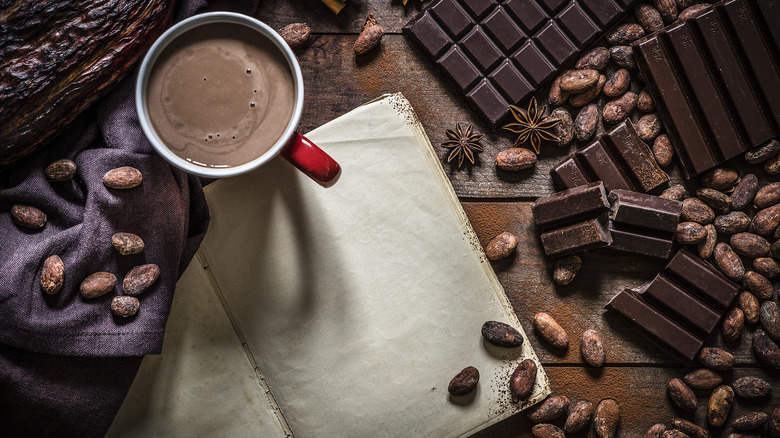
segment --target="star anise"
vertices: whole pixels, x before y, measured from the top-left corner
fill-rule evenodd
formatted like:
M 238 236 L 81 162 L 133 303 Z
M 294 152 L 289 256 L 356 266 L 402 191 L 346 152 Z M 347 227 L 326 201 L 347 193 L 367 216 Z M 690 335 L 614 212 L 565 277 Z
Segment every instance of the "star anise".
M 465 133 L 458 123 L 455 130 L 446 129 L 446 134 L 449 139 L 440 145 L 444 147 L 452 149 L 448 155 L 447 162 L 452 162 L 456 157 L 458 160 L 458 167 L 462 166 L 465 158 L 473 165 L 475 161 L 474 151 L 482 151 L 482 147 L 478 142 L 485 136 L 473 134 L 473 126 L 469 124 L 465 131 Z
M 532 147 L 536 154 L 540 154 L 540 148 L 542 140 L 555 141 L 559 141 L 559 137 L 555 135 L 553 129 L 561 121 L 557 119 L 543 116 L 547 107 L 545 106 L 538 110 L 535 97 L 532 97 L 527 111 L 510 104 L 509 107 L 510 111 L 517 122 L 507 124 L 503 128 L 519 135 L 513 146 L 520 145 L 530 140 Z

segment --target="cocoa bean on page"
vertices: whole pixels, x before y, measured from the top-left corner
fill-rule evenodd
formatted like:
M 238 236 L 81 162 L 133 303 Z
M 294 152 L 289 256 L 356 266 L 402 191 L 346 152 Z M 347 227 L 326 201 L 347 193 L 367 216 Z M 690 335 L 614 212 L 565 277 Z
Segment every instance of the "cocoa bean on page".
M 599 71 L 603 70 L 607 65 L 610 59 L 610 51 L 604 47 L 596 47 L 585 54 L 579 59 L 575 65 L 575 69 L 591 69 Z
M 565 396 L 556 394 L 552 394 L 540 403 L 534 406 L 527 411 L 527 418 L 534 423 L 544 423 L 552 421 L 564 415 L 568 409 L 569 403 L 569 399 Z
M 665 431 L 662 435 L 662 438 L 692 438 L 686 434 L 681 431 L 674 429 L 673 429 Z
M 744 326 L 744 312 L 738 307 L 733 307 L 725 315 L 722 322 L 722 337 L 725 343 L 729 343 L 737 341 L 741 337 Z
M 761 325 L 765 332 L 775 341 L 780 341 L 780 309 L 775 301 L 765 301 L 760 308 L 760 319 Z
M 500 260 L 511 256 L 515 251 L 518 244 L 518 237 L 509 232 L 503 232 L 493 238 L 486 246 L 485 251 L 487 258 L 492 261 Z
M 759 399 L 769 397 L 772 391 L 772 385 L 767 381 L 755 376 L 745 376 L 735 380 L 732 384 L 734 390 L 737 397 L 748 399 Z
M 534 166 L 537 161 L 537 156 L 531 150 L 524 148 L 511 148 L 499 152 L 496 157 L 496 167 L 499 169 L 512 172 L 527 169 Z
M 748 412 L 734 419 L 731 424 L 732 427 L 737 430 L 752 430 L 757 428 L 767 422 L 769 415 L 763 412 Z
M 668 429 L 666 425 L 658 423 L 650 427 L 645 433 L 644 438 L 662 438 L 667 430 Z
M 533 360 L 529 359 L 526 359 L 519 363 L 510 378 L 510 392 L 514 401 L 519 401 L 528 397 L 532 392 L 536 381 L 537 371 L 537 366 Z
M 594 135 L 600 119 L 600 113 L 597 104 L 590 104 L 581 109 L 574 122 L 574 130 L 576 139 L 581 142 L 587 141 Z
M 607 80 L 603 87 L 602 91 L 605 96 L 614 98 L 620 96 L 628 90 L 630 86 L 630 73 L 625 69 L 619 69 Z
M 670 23 L 676 20 L 678 16 L 677 4 L 675 0 L 653 0 L 653 4 L 660 14 L 666 23 Z
M 698 198 L 687 198 L 682 201 L 681 220 L 684 221 L 695 222 L 704 225 L 711 223 L 715 218 L 715 212 L 706 204 Z
M 710 438 L 709 432 L 705 429 L 687 420 L 680 418 L 674 418 L 671 423 L 673 428 L 682 432 L 692 438 Z
M 574 137 L 574 123 L 570 113 L 566 108 L 560 107 L 552 111 L 550 117 L 561 121 L 553 127 L 554 133 L 559 139 L 555 146 L 564 147 L 569 146 Z
M 136 315 L 140 307 L 140 302 L 137 298 L 128 296 L 117 296 L 112 299 L 111 307 L 112 313 L 117 316 L 127 318 Z
M 43 292 L 50 295 L 55 294 L 60 291 L 64 283 L 65 271 L 64 263 L 58 255 L 49 256 L 44 262 L 41 273 L 40 285 Z
M 61 159 L 51 163 L 45 168 L 44 173 L 49 181 L 60 182 L 66 181 L 72 179 L 75 175 L 77 168 L 76 163 L 68 159 Z
M 774 205 L 780 203 L 780 182 L 774 182 L 764 186 L 757 190 L 753 199 L 753 203 L 755 208 L 760 210 Z
M 707 235 L 704 241 L 700 242 L 697 246 L 697 253 L 699 257 L 706 260 L 711 257 L 718 242 L 717 239 L 717 231 L 713 224 L 709 224 L 704 227 L 707 232 Z
M 713 257 L 716 267 L 727 277 L 733 281 L 740 282 L 743 280 L 745 273 L 745 269 L 742 261 L 729 245 L 721 242 L 717 244 L 713 253 Z
M 758 178 L 752 174 L 748 174 L 736 185 L 734 190 L 731 195 L 731 210 L 742 210 L 750 205 L 753 201 L 759 189 L 758 182 Z
M 667 135 L 666 134 L 662 134 L 654 139 L 652 150 L 654 157 L 660 167 L 667 167 L 671 164 L 674 154 L 674 150 Z
M 707 236 L 707 231 L 702 225 L 695 222 L 682 222 L 677 225 L 674 240 L 682 244 L 697 244 L 705 240 Z
M 626 23 L 618 26 L 604 36 L 606 40 L 610 45 L 629 45 L 636 40 L 643 37 L 645 34 L 644 28 L 638 24 L 634 23 Z
M 780 153 L 780 142 L 773 139 L 763 145 L 745 153 L 744 157 L 746 162 L 756 165 L 761 164 Z
M 597 406 L 594 414 L 593 423 L 593 430 L 597 438 L 613 438 L 616 436 L 620 418 L 620 409 L 618 404 L 614 399 L 608 398 L 602 400 Z
M 697 4 L 688 7 L 683 10 L 679 13 L 678 18 L 679 21 L 684 21 L 695 17 L 701 14 L 710 8 L 713 5 L 705 4 Z
M 599 335 L 595 330 L 589 329 L 582 333 L 580 348 L 582 358 L 585 363 L 593 367 L 603 367 L 606 359 L 606 354 L 604 346 Z
M 558 75 L 551 85 L 548 95 L 548 104 L 555 106 L 559 106 L 563 104 L 569 97 L 570 93 L 562 90 L 560 87 L 560 82 L 563 75 Z M 569 73 L 567 71 L 562 74 Z
M 506 348 L 513 348 L 521 346 L 524 341 L 522 334 L 512 326 L 498 321 L 486 321 L 481 328 L 481 334 L 486 341 L 496 346 Z
M 142 238 L 132 233 L 121 232 L 113 234 L 111 239 L 113 247 L 122 255 L 131 255 L 143 252 L 145 247 Z
M 448 392 L 453 395 L 458 396 L 467 394 L 473 391 L 476 387 L 479 381 L 479 372 L 474 366 L 468 366 L 461 371 L 455 376 L 453 377 L 448 386 Z
M 713 347 L 703 347 L 698 356 L 699 361 L 708 368 L 720 371 L 727 371 L 732 369 L 735 363 L 734 355 L 722 349 Z
M 311 28 L 304 23 L 292 23 L 280 29 L 279 33 L 286 43 L 294 50 L 302 49 L 309 45 L 311 38 Z
M 780 438 L 780 405 L 774 409 L 770 415 L 768 420 L 767 433 L 770 438 Z
M 635 16 L 640 25 L 641 25 L 648 34 L 658 31 L 664 27 L 663 19 L 657 9 L 647 4 L 641 3 L 635 8 Z
M 533 426 L 531 432 L 534 438 L 565 438 L 565 433 L 561 429 L 554 425 L 546 423 L 536 424 L 538 425 Z
M 40 209 L 27 205 L 12 205 L 10 213 L 13 221 L 18 226 L 32 230 L 40 230 L 46 225 L 47 217 Z
M 83 297 L 89 299 L 97 298 L 106 294 L 113 290 L 117 280 L 114 274 L 107 272 L 100 271 L 92 274 L 85 278 L 80 285 L 80 292 Z
M 619 98 L 609 101 L 604 105 L 602 117 L 605 123 L 614 124 L 623 120 L 635 109 L 638 97 L 637 94 L 631 91 L 627 91 Z
M 718 232 L 718 233 L 727 235 L 736 233 L 740 233 L 748 230 L 752 221 L 749 216 L 743 212 L 739 211 L 735 211 L 724 215 L 717 216 L 713 222 L 713 224 Z
M 687 374 L 683 377 L 683 381 L 692 389 L 707 390 L 713 389 L 721 384 L 723 380 L 719 374 L 707 368 L 701 368 Z
M 586 400 L 580 400 L 571 407 L 569 414 L 563 429 L 566 434 L 573 434 L 582 430 L 589 424 L 595 411 L 595 406 L 590 402 Z
M 736 253 L 751 258 L 756 258 L 768 255 L 771 247 L 768 241 L 762 237 L 752 233 L 744 233 L 733 234 L 730 239 L 730 244 Z
M 675 405 L 686 412 L 695 412 L 698 403 L 698 399 L 694 392 L 681 380 L 678 378 L 672 378 L 667 384 L 667 391 L 670 398 Z
M 681 201 L 685 198 L 686 190 L 684 186 L 679 184 L 674 184 L 676 185 L 671 185 L 660 194 L 659 197 L 672 200 Z
M 731 201 L 729 196 L 717 190 L 708 188 L 701 188 L 696 191 L 696 196 L 717 211 L 723 211 L 729 208 Z
M 160 275 L 160 268 L 155 264 L 146 264 L 132 268 L 126 275 L 123 281 L 123 292 L 127 295 L 133 296 L 138 295 L 149 289 L 149 288 L 156 283 Z
M 139 186 L 142 182 L 143 178 L 141 173 L 138 169 L 128 166 L 124 166 L 110 170 L 103 175 L 103 182 L 105 186 L 112 189 L 123 190 L 130 189 Z
M 753 260 L 753 267 L 755 271 L 767 278 L 770 279 L 774 278 L 780 275 L 780 264 L 772 258 L 766 257 L 760 257 Z
M 780 368 L 780 348 L 763 330 L 759 329 L 753 333 L 752 345 L 754 352 L 759 359 L 776 368 Z
M 746 291 L 742 291 L 738 297 L 738 305 L 745 315 L 745 321 L 749 324 L 753 325 L 758 323 L 760 319 L 760 306 L 759 301 L 753 293 Z M 746 278 L 747 280 L 747 273 Z
M 755 271 L 747 271 L 744 278 L 745 282 L 745 285 L 756 298 L 760 300 L 770 300 L 774 293 L 774 289 L 771 283 L 767 278 Z
M 763 166 L 764 171 L 767 175 L 771 176 L 775 176 L 780 175 L 780 154 L 778 154 L 766 161 Z
M 580 93 L 571 94 L 569 98 L 569 104 L 575 107 L 582 107 L 590 103 L 600 94 L 606 82 L 606 77 L 602 74 L 601 74 L 596 84 L 592 85 Z
M 554 347 L 560 349 L 564 349 L 568 348 L 569 340 L 567 333 L 548 313 L 540 312 L 534 315 L 534 327 L 541 337 Z
M 770 250 L 771 257 L 776 259 L 780 259 L 780 240 L 777 241 L 771 245 Z
M 713 391 L 708 402 L 707 420 L 709 425 L 713 427 L 723 427 L 728 419 L 734 400 L 734 391 L 729 385 L 721 385 Z
M 638 136 L 643 141 L 649 143 L 659 136 L 663 128 L 661 122 L 656 113 L 652 113 L 641 116 L 635 126 Z
M 632 50 L 630 46 L 614 46 L 609 49 L 611 59 L 618 67 L 623 68 L 630 70 L 636 70 L 637 66 Z
M 553 271 L 553 279 L 556 284 L 561 285 L 568 285 L 573 281 L 579 270 L 582 264 L 582 261 L 580 257 L 575 255 L 568 255 L 560 258 L 556 260 Z
M 590 69 L 585 69 L 583 70 L 572 70 L 563 74 L 559 83 L 559 86 L 563 91 L 571 93 L 579 93 L 584 91 L 591 86 L 597 83 L 599 78 L 600 73 L 596 70 Z
M 702 186 L 712 189 L 724 192 L 731 190 L 740 180 L 738 174 L 734 169 L 717 167 L 706 172 L 700 178 Z

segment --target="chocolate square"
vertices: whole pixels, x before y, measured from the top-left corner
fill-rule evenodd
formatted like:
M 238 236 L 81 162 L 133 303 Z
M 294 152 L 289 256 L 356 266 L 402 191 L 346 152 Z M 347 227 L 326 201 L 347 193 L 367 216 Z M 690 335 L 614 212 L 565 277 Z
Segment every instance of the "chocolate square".
M 473 21 L 463 8 L 454 0 L 441 0 L 430 9 L 440 21 L 448 32 L 456 37 L 463 35 L 472 25 Z
M 494 4 L 494 0 L 460 0 L 472 14 L 478 18 L 480 18 L 485 15 L 485 13 L 489 11 Z
M 515 68 L 508 59 L 488 76 L 491 80 L 504 95 L 504 96 L 509 97 L 510 103 L 517 105 L 533 92 L 533 88 L 526 78 Z
M 525 37 L 525 35 L 518 25 L 510 18 L 502 7 L 498 6 L 483 22 L 483 26 L 493 39 L 507 52 L 513 50 Z
M 454 46 L 436 62 L 444 71 L 448 73 L 451 78 L 461 89 L 466 90 L 480 78 L 479 72 L 475 66 L 467 58 L 463 53 L 458 46 Z
M 486 78 L 471 90 L 467 95 L 470 103 L 479 109 L 487 118 L 491 124 L 496 125 L 502 120 L 507 113 L 508 107 L 508 103 L 490 83 Z
M 534 0 L 509 0 L 503 5 L 513 13 L 519 24 L 523 26 L 526 32 L 530 34 L 537 30 L 541 25 L 549 19 L 549 18 L 541 7 Z
M 577 53 L 577 49 L 561 30 L 555 22 L 549 22 L 537 35 L 535 39 L 546 52 L 550 54 L 552 58 L 556 63 L 556 67 L 561 67 L 570 62 Z
M 566 29 L 569 34 L 573 36 L 578 47 L 582 47 L 587 46 L 594 42 L 598 37 L 600 33 L 599 29 L 583 9 L 576 3 L 571 3 L 558 15 L 557 20 L 562 28 Z
M 621 8 L 611 0 L 578 0 L 596 19 L 598 23 L 603 29 L 607 29 L 617 22 L 621 16 Z
M 531 80 L 534 86 L 538 86 L 553 76 L 556 72 L 555 66 L 547 58 L 536 46 L 530 39 L 511 57 L 525 72 Z
M 478 25 L 463 39 L 461 45 L 465 50 L 476 62 L 483 70 L 488 70 L 498 63 L 502 57 L 500 50 L 496 46 Z
M 426 55 L 432 58 L 436 58 L 452 43 L 447 35 L 435 21 L 429 12 L 425 12 L 418 20 L 411 24 L 409 29 L 419 45 Z

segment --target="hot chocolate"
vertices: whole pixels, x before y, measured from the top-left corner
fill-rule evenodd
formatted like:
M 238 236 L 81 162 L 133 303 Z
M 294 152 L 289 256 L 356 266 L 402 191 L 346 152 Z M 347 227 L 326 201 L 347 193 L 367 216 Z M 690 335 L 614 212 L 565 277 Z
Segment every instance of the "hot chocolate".
M 294 111 L 296 93 L 293 73 L 283 54 L 274 43 L 257 32 L 239 24 L 214 23 L 203 25 L 185 32 L 169 45 L 160 55 L 151 71 L 147 93 L 149 117 L 158 136 L 177 155 L 196 164 L 209 167 L 231 167 L 247 163 L 267 152 L 280 138 L 288 126 Z

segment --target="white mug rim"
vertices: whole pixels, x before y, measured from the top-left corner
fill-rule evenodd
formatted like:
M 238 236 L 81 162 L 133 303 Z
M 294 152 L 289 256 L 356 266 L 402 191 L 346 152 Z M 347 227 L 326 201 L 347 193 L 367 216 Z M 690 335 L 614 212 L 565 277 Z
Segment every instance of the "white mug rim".
M 303 78 L 297 59 L 291 49 L 276 31 L 261 21 L 243 14 L 228 12 L 209 12 L 190 17 L 172 26 L 157 39 L 145 55 L 139 70 L 135 91 L 136 106 L 140 124 L 145 135 L 155 150 L 167 161 L 174 166 L 191 174 L 208 178 L 221 178 L 239 175 L 253 170 L 263 165 L 278 155 L 286 144 L 292 137 L 298 125 L 301 116 L 303 104 Z M 276 143 L 267 151 L 258 157 L 244 164 L 228 167 L 208 167 L 195 164 L 175 154 L 160 138 L 153 127 L 149 115 L 146 99 L 149 76 L 158 57 L 169 44 L 185 32 L 200 26 L 215 23 L 231 23 L 248 27 L 271 40 L 284 56 L 293 74 L 295 89 L 295 103 L 292 116 L 285 130 Z

